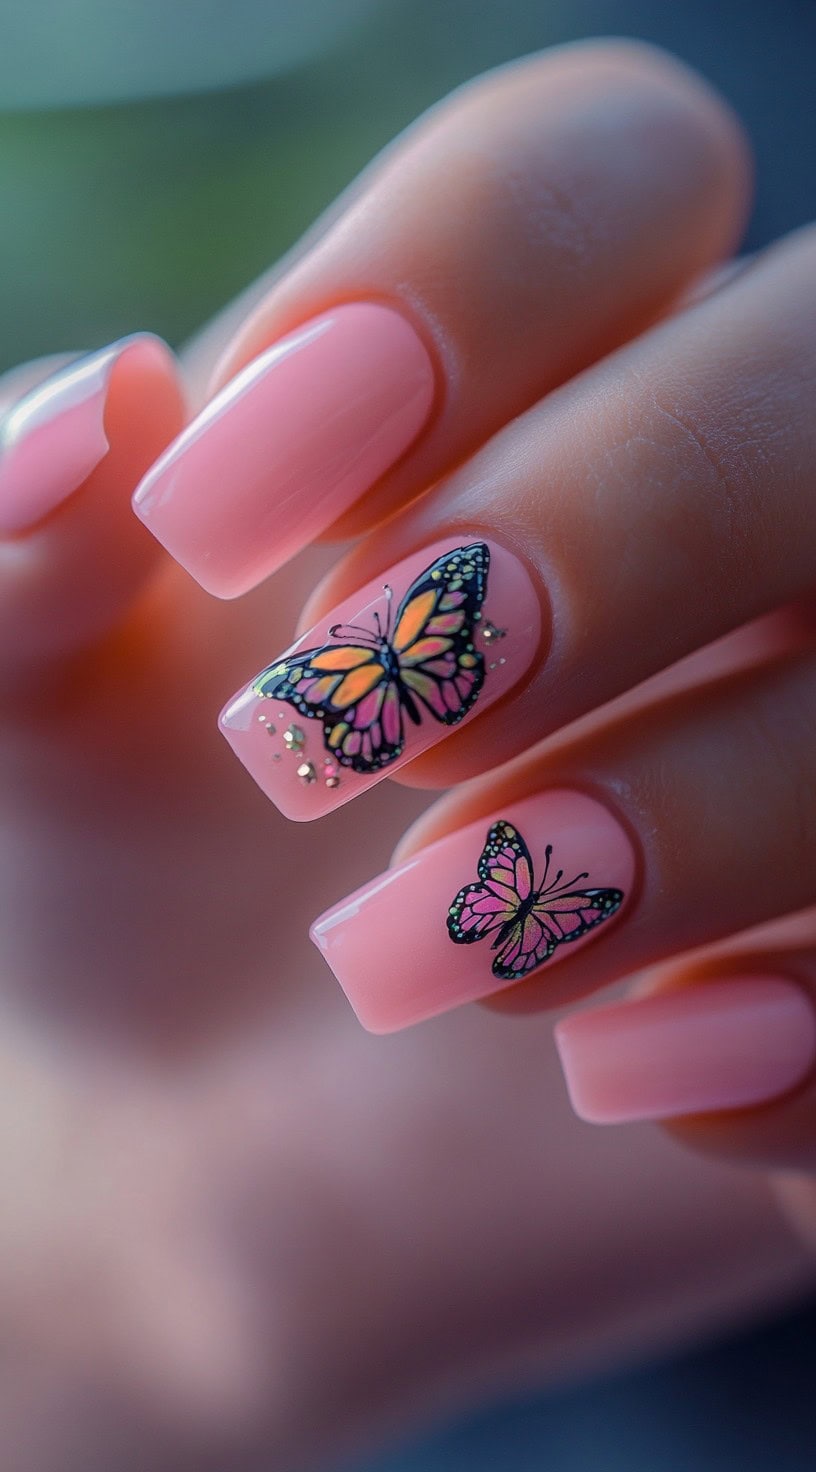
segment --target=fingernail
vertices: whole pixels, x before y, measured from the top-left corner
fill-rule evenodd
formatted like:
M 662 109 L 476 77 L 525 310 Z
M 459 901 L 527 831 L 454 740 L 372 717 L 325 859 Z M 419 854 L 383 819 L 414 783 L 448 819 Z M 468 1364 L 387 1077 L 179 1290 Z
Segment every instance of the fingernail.
M 318 918 L 310 934 L 335 974 L 364 1028 L 380 1033 L 394 1031 L 482 997 L 546 969 L 611 928 L 632 892 L 636 862 L 629 838 L 612 814 L 599 802 L 577 791 L 553 790 L 519 801 L 434 843 L 403 864 L 387 872 Z
M 744 1108 L 771 1100 L 799 1084 L 816 1063 L 816 1015 L 809 997 L 797 985 L 779 977 L 753 977 L 695 984 L 668 993 L 599 1008 L 568 1017 L 556 1025 L 556 1041 L 573 1109 L 585 1121 L 601 1124 L 664 1119 L 686 1115 Z
M 207 591 L 227 599 L 248 591 L 324 531 L 399 459 L 421 431 L 430 413 L 435 390 L 433 363 L 410 323 L 395 310 L 371 302 L 342 305 L 304 324 L 250 363 L 210 403 L 157 462 L 135 493 L 133 507 L 156 537 Z
M 161 340 L 149 334 L 132 334 L 99 351 L 80 356 L 26 393 L 0 418 L 0 535 L 12 537 L 28 532 L 72 495 L 105 456 L 109 448 L 105 427 L 104 415 L 112 371 L 125 354 L 136 350 L 167 351 Z
M 439 543 L 404 560 L 349 599 L 268 664 L 226 707 L 220 717 L 221 730 L 244 765 L 284 815 L 299 822 L 316 818 L 357 796 L 505 694 L 531 666 L 540 641 L 541 609 L 531 578 L 518 558 L 493 541 L 464 537 Z

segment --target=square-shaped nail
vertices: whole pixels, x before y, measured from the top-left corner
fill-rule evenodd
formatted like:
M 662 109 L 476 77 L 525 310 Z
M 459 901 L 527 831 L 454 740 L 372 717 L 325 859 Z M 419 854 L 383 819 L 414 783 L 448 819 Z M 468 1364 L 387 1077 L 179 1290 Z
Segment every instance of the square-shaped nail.
M 261 787 L 287 817 L 300 821 L 317 818 L 362 792 L 508 692 L 531 667 L 540 642 L 541 604 L 523 563 L 499 543 L 471 537 L 437 543 L 403 561 L 348 600 L 269 664 L 227 706 L 219 718 L 223 734 Z
M 398 311 L 377 303 L 347 303 L 311 320 L 262 353 L 222 389 L 156 463 L 134 494 L 133 507 L 154 535 L 206 590 L 226 599 L 245 593 L 322 533 L 403 455 L 428 421 L 435 393 L 435 376 L 430 356 L 412 325 Z
M 310 934 L 337 977 L 363 1026 L 376 1033 L 394 1031 L 482 997 L 530 976 L 605 933 L 631 897 L 636 868 L 632 843 L 618 820 L 597 800 L 574 790 L 550 790 L 509 805 L 493 815 L 446 836 L 351 895 L 316 921 Z
M 772 976 L 729 976 L 596 1008 L 564 1018 L 556 1027 L 556 1040 L 573 1107 L 581 1119 L 600 1124 L 663 1119 L 749 1107 L 770 1101 L 795 1087 L 812 1071 L 816 1057 L 816 1014 L 807 991 L 786 977 Z

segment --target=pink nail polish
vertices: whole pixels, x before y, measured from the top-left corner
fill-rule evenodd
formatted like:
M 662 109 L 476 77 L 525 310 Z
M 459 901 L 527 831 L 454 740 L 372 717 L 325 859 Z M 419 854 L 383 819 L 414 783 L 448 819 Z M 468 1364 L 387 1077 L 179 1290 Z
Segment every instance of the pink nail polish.
M 608 931 L 625 907 L 634 883 L 635 858 L 630 840 L 618 822 L 602 804 L 578 791 L 553 790 L 519 801 L 432 844 L 323 914 L 313 925 L 310 935 L 335 973 L 362 1025 L 378 1034 L 396 1030 L 487 995 L 558 963 L 559 959 Z
M 371 303 L 354 303 L 338 307 L 303 325 L 253 361 L 220 392 L 157 462 L 134 494 L 134 509 L 161 543 L 210 592 L 226 599 L 246 592 L 328 528 L 398 460 L 419 434 L 430 414 L 435 388 L 433 365 L 426 350 L 410 323 L 394 309 Z
M 773 1099 L 799 1084 L 816 1063 L 816 1013 L 805 991 L 787 979 L 770 976 L 701 982 L 667 993 L 603 1007 L 571 1016 L 556 1024 L 556 1040 L 573 1108 L 584 1121 L 601 1124 L 651 1120 L 750 1107 Z
M 258 783 L 286 817 L 299 821 L 317 818 L 369 788 L 509 691 L 531 666 L 539 644 L 541 620 L 540 602 L 523 563 L 498 543 L 466 535 L 437 544 L 404 560 L 333 611 L 251 681 L 227 706 L 220 716 L 221 732 Z
M 116 365 L 127 352 L 168 352 L 163 342 L 149 334 L 133 334 L 101 350 L 75 359 L 26 393 L 0 418 L 0 535 L 9 537 L 26 533 L 60 505 L 82 484 L 109 450 L 104 414 L 111 376 Z

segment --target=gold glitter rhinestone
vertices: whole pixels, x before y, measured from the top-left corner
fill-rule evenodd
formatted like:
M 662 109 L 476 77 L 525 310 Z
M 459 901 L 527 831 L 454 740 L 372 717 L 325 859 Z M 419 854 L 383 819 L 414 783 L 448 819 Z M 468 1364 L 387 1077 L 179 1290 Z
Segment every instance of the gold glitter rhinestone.
M 488 621 L 483 624 L 481 631 L 482 638 L 486 644 L 490 645 L 505 637 L 506 630 L 500 629 L 492 623 Z
M 335 774 L 326 777 L 325 782 L 326 787 L 330 789 L 336 789 L 340 784 L 340 778 Z
M 284 743 L 288 750 L 295 752 L 301 751 L 305 743 L 305 734 L 302 728 L 295 724 L 291 724 L 286 730 L 283 737 Z
M 316 772 L 314 766 L 311 762 L 303 762 L 297 769 L 297 775 L 299 779 L 307 785 L 313 783 L 316 779 Z
M 275 725 L 271 723 L 268 723 L 266 728 L 269 735 L 272 736 L 276 734 L 276 729 Z

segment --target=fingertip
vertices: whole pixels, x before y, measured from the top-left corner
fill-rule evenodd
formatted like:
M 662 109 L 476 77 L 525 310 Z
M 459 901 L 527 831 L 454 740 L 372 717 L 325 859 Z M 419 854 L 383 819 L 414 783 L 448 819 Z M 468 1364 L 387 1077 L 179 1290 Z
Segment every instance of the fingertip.
M 691 1119 L 695 1116 L 724 1115 L 774 1103 L 805 1082 L 816 1062 L 816 1015 L 806 990 L 782 976 L 733 976 L 665 990 L 572 1014 L 555 1025 L 555 1040 L 573 1111 L 586 1122 L 601 1124 Z
M 0 663 L 5 677 L 38 660 L 85 646 L 103 635 L 126 611 L 156 569 L 160 550 L 131 513 L 129 497 L 140 476 L 182 426 L 185 414 L 184 393 L 176 359 L 167 345 L 150 333 L 137 333 L 96 352 L 71 360 L 36 386 L 7 413 L 1 491 L 5 493 L 0 532 L 0 627 L 14 629 L 14 643 L 0 649 Z
M 698 221 L 697 237 L 701 260 L 708 265 L 731 254 L 739 243 L 746 224 L 753 195 L 754 168 L 751 141 L 739 116 L 723 93 L 699 71 L 674 54 L 646 40 L 610 37 L 606 39 L 576 42 L 564 49 L 564 56 L 581 69 L 597 73 L 597 91 L 601 99 L 623 89 L 633 110 L 648 113 L 650 131 L 655 147 L 662 151 L 667 178 L 689 170 L 695 179 Z

